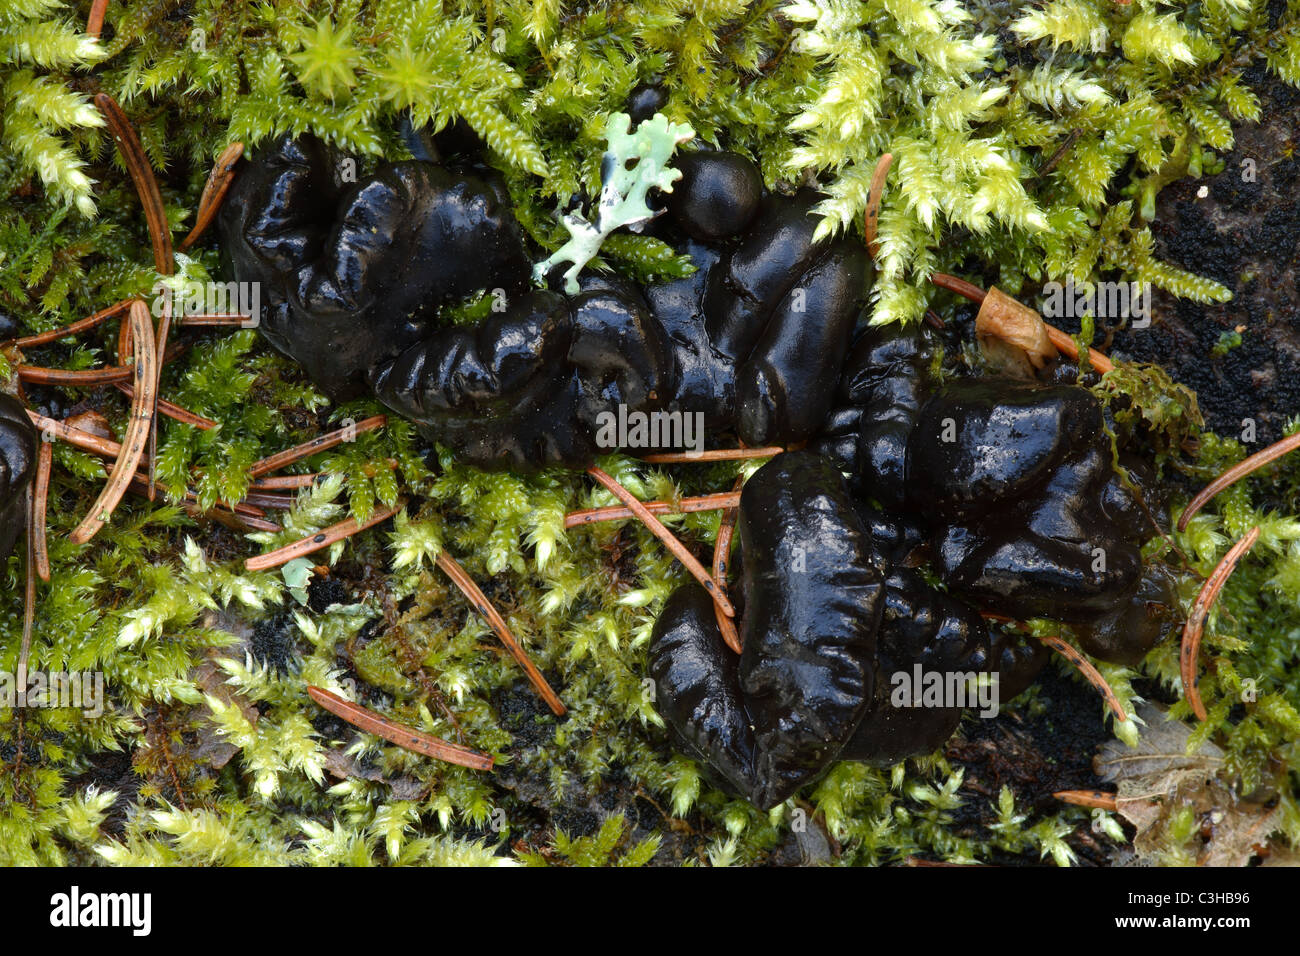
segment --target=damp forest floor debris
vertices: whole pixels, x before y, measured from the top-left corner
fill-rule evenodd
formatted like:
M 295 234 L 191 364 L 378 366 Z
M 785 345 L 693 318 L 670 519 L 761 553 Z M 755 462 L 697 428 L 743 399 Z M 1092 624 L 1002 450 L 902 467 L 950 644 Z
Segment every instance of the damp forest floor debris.
M 884 770 L 847 762 L 770 814 L 723 795 L 670 748 L 642 679 L 653 616 L 686 573 L 643 526 L 624 519 L 565 528 L 565 514 L 618 503 L 583 474 L 493 475 L 458 465 L 397 417 L 287 467 L 306 480 L 270 530 L 248 533 L 194 515 L 247 497 L 256 461 L 383 411 L 371 401 L 331 405 L 251 328 L 174 327 L 159 395 L 219 427 L 161 419 L 151 460 L 158 500 L 127 496 L 90 544 L 68 540 L 107 480 L 100 458 L 58 441 L 48 498 L 49 583 L 39 582 L 29 669 L 103 675 L 103 708 L 0 708 L 0 862 L 7 864 L 425 864 L 636 865 L 1285 863 L 1300 845 L 1300 461 L 1287 457 L 1224 491 L 1168 542 L 1185 556 L 1184 609 L 1234 541 L 1261 530 L 1207 617 L 1198 664 L 1207 720 L 1197 721 L 1181 687 L 1177 628 L 1136 668 L 1100 667 L 1134 722 L 1116 724 L 1094 691 L 1064 662 L 995 719 L 968 718 L 941 753 Z M 278 133 L 311 131 L 355 155 L 358 168 L 404 153 L 397 120 L 465 125 L 485 141 L 530 238 L 552 252 L 567 240 L 560 216 L 573 197 L 598 193 L 604 124 L 639 83 L 662 82 L 668 119 L 757 160 L 769 187 L 819 181 L 825 229 L 859 236 L 876 160 L 894 156 L 878 225 L 877 321 L 922 321 L 927 309 L 969 342 L 974 309 L 926 280 L 942 271 L 1040 306 L 1046 281 L 1144 281 L 1154 288 L 1149 328 L 1098 316 L 1048 319 L 1120 362 L 1100 389 L 1166 439 L 1158 463 L 1177 510 L 1222 470 L 1300 427 L 1297 175 L 1300 102 L 1300 2 L 1213 0 L 1183 8 L 1077 0 L 946 3 L 927 0 L 531 2 L 133 0 L 109 3 L 98 40 L 85 35 L 91 3 L 0 0 L 0 341 L 52 330 L 155 287 L 158 276 L 142 207 L 93 99 L 107 92 L 137 129 L 175 239 L 190 232 L 212 163 L 236 141 L 252 151 Z M 644 502 L 730 492 L 753 461 L 653 464 L 613 455 L 600 466 Z M 364 733 L 312 701 L 306 687 L 321 687 L 404 726 L 495 758 L 490 772 L 438 762 Z M 28 384 L 28 407 L 56 421 L 89 413 L 123 436 L 129 402 L 118 388 Z M 444 550 L 479 585 L 566 707 L 558 717 L 437 562 Z M 23 351 L 26 365 L 78 370 L 116 364 L 118 322 Z M 639 278 L 679 275 L 683 260 L 655 238 L 615 232 L 592 264 Z M 406 501 L 394 518 L 278 568 L 247 571 L 245 560 L 341 522 L 380 514 Z M 16 670 L 23 632 L 25 564 L 18 552 L 0 570 L 0 673 Z M 175 260 L 178 283 L 222 280 L 221 253 L 210 232 Z M 661 516 L 706 565 L 722 513 Z M 1112 748 L 1147 745 L 1143 772 L 1117 771 Z M 1065 791 L 1103 792 L 1096 807 L 1056 798 Z M 20 356 L 0 354 L 0 378 L 8 379 Z

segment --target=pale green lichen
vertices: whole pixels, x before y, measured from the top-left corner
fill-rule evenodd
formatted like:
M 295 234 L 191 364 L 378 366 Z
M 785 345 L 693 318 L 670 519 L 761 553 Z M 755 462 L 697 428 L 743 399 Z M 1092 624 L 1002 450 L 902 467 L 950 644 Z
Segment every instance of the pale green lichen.
M 689 125 L 672 123 L 662 114 L 656 114 L 629 131 L 630 117 L 618 111 L 609 116 L 606 127 L 607 149 L 602 159 L 601 176 L 602 181 L 594 223 L 576 212 L 567 214 L 561 219 L 571 238 L 547 258 L 534 266 L 534 279 L 540 281 L 558 264 L 566 262 L 572 264 L 563 273 L 566 291 L 572 295 L 579 291 L 578 274 L 597 254 L 603 242 L 616 230 L 626 227 L 638 227 L 657 215 L 646 203 L 650 189 L 669 192 L 682 173 L 667 165 L 677 147 L 693 138 L 694 132 Z

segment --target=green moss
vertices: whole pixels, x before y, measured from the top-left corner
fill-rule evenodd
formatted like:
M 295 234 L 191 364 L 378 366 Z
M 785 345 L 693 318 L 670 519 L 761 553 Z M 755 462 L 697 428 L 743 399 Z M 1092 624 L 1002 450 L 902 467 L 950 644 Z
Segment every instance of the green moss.
M 1045 812 L 1009 787 L 985 799 L 963 789 L 963 769 L 937 756 L 885 771 L 843 763 L 798 801 L 763 814 L 710 788 L 695 764 L 672 754 L 642 683 L 647 640 L 658 606 L 684 575 L 642 527 L 624 522 L 565 532 L 564 512 L 613 500 L 580 477 L 486 475 L 425 451 L 409 423 L 398 421 L 293 467 L 334 476 L 302 494 L 279 535 L 240 537 L 195 523 L 175 503 L 128 500 L 89 547 L 66 542 L 105 476 L 95 458 L 58 446 L 50 506 L 52 582 L 40 586 L 32 667 L 103 672 L 110 700 L 103 717 L 43 708 L 0 712 L 0 862 L 490 863 L 513 855 L 524 861 L 760 863 L 816 815 L 850 863 L 892 863 L 916 854 L 963 862 L 1020 853 L 1068 864 L 1093 816 L 1078 807 Z M 528 233 L 550 250 L 567 238 L 555 210 L 598 187 L 606 120 L 638 82 L 659 76 L 671 90 L 665 114 L 702 138 L 753 155 L 770 185 L 815 176 L 827 187 L 826 229 L 858 231 L 876 157 L 890 150 L 896 159 L 881 218 L 877 319 L 915 320 L 935 297 L 923 281 L 932 270 L 976 273 L 1012 292 L 1040 279 L 1123 274 L 1202 301 L 1224 298 L 1223 287 L 1156 260 L 1148 222 L 1158 191 L 1175 179 L 1208 171 L 1259 107 L 1244 70 L 1260 60 L 1289 83 L 1300 81 L 1297 4 L 1217 0 L 1177 10 L 1088 0 L 962 5 L 915 0 L 648 2 L 262 2 L 114 2 L 103 42 L 78 34 L 89 4 L 0 0 L 0 307 L 29 331 L 51 329 L 153 285 L 144 216 L 86 94 L 104 88 L 126 107 L 157 170 L 172 226 L 188 228 L 212 157 L 234 138 L 255 149 L 275 133 L 312 130 L 362 158 L 402 155 L 393 124 L 403 110 L 438 127 L 462 117 L 488 142 Z M 1234 575 L 1210 619 L 1205 645 L 1214 664 L 1201 683 L 1211 718 L 1198 732 L 1223 746 L 1233 780 L 1281 793 L 1284 839 L 1300 839 L 1295 803 L 1300 673 L 1292 651 L 1300 626 L 1300 468 L 1288 461 L 1225 494 L 1174 541 L 1201 574 L 1251 525 L 1265 529 L 1254 554 Z M 365 401 L 331 409 L 294 368 L 248 331 L 203 335 L 164 371 L 164 395 L 222 425 L 206 433 L 163 419 L 155 468 L 164 490 L 193 486 L 203 508 L 243 497 L 253 460 L 379 408 Z M 1245 454 L 1235 442 L 1202 433 L 1189 396 L 1156 370 L 1123 369 L 1104 386 L 1168 436 L 1164 467 L 1203 481 Z M 375 530 L 318 555 L 348 597 L 323 612 L 298 606 L 280 572 L 245 573 L 243 557 L 405 496 L 411 503 L 391 531 Z M 423 759 L 328 720 L 304 695 L 307 682 L 334 688 L 406 723 L 496 754 L 492 776 Z M 571 708 L 562 722 L 544 712 L 483 621 L 431 564 L 445 547 L 483 584 Z M 617 456 L 604 465 L 642 497 L 668 497 L 727 489 L 739 471 L 732 464 L 654 470 Z M 685 260 L 653 239 L 620 235 L 602 246 L 604 264 L 636 277 L 682 274 Z M 23 563 L 16 555 L 0 571 L 0 670 L 15 668 L 21 631 Z M 40 362 L 78 368 L 115 354 L 114 328 L 40 351 Z M 1139 673 L 1177 691 L 1177 649 L 1164 644 L 1139 669 L 1106 671 L 1127 704 Z M 669 519 L 701 548 L 712 544 L 717 515 Z M 210 238 L 187 267 L 196 280 L 220 273 Z M 127 413 L 115 392 L 93 397 L 120 433 Z M 978 802 L 986 823 L 974 831 L 963 816 Z M 572 826 L 564 811 L 592 807 Z

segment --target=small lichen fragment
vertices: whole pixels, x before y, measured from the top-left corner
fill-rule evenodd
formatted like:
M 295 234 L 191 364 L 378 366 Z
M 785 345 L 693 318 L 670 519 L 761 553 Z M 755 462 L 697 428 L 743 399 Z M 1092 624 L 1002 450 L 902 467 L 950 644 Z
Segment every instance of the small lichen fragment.
M 611 113 L 606 128 L 607 149 L 602 160 L 602 186 L 594 225 L 578 213 L 566 214 L 562 221 L 572 237 L 548 258 L 534 266 L 534 278 L 540 282 L 555 265 L 564 262 L 573 264 L 565 272 L 565 291 L 571 295 L 580 291 L 576 275 L 596 255 L 604 239 L 618 228 L 645 222 L 657 215 L 646 203 L 647 192 L 653 187 L 667 193 L 681 176 L 680 171 L 668 167 L 667 163 L 678 146 L 695 136 L 689 124 L 673 124 L 660 112 L 630 130 L 630 117 L 624 113 Z

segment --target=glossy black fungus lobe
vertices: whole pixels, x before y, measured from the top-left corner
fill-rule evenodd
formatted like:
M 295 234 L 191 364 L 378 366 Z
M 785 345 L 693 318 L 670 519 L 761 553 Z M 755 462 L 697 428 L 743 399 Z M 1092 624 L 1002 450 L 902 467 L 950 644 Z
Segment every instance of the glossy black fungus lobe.
M 748 227 L 758 212 L 763 196 L 763 182 L 758 168 L 747 158 L 731 152 L 694 152 L 677 157 L 673 164 L 682 174 L 668 197 L 667 208 L 679 227 L 690 237 L 704 242 L 719 242 L 738 235 Z
M 625 110 L 634 124 L 642 122 L 653 117 L 655 113 L 660 112 L 667 103 L 668 99 L 667 91 L 660 85 L 648 82 L 636 85 L 629 94 L 625 106 Z
M 684 347 L 678 351 L 684 389 L 670 405 L 689 411 L 705 403 L 749 445 L 772 445 L 808 440 L 819 431 L 828 411 L 872 267 L 861 244 L 842 239 L 814 241 L 818 219 L 811 213 L 820 196 L 808 189 L 793 197 L 770 195 L 755 203 L 752 190 L 762 185 L 749 161 L 726 152 L 691 153 L 678 207 L 669 203 L 675 224 L 690 236 L 710 235 L 725 241 L 687 245 L 699 270 L 693 278 L 648 289 L 647 297 L 659 320 Z M 702 214 L 688 216 L 681 208 L 696 209 L 685 197 L 703 194 L 730 213 L 709 212 L 706 231 Z M 699 383 L 713 388 L 712 402 L 701 402 Z
M 539 462 L 571 463 L 575 468 L 595 454 L 588 437 L 573 428 L 578 398 L 575 377 L 557 377 L 554 370 L 563 363 L 574 337 L 568 302 L 558 294 L 540 290 L 515 299 L 505 313 L 492 316 L 475 326 L 439 329 L 375 371 L 372 384 L 378 398 L 396 412 L 421 424 L 421 430 L 483 467 L 533 471 Z
M 699 152 L 680 157 L 684 173 L 669 218 L 701 268 L 696 277 L 640 289 L 620 280 L 586 276 L 572 299 L 542 298 L 529 291 L 528 255 L 504 190 L 490 170 L 456 171 L 424 159 L 382 165 L 353 185 L 342 182 L 349 160 L 311 137 L 278 140 L 242 171 L 219 217 L 225 254 L 235 280 L 259 284 L 261 329 L 274 346 L 300 363 L 319 388 L 338 400 L 371 391 L 391 409 L 414 420 L 428 439 L 450 447 L 464 462 L 487 468 L 588 467 L 597 455 L 619 446 L 603 439 L 603 423 L 639 413 L 702 414 L 710 433 L 733 431 L 751 445 L 805 440 L 821 427 L 868 272 L 864 251 L 847 241 L 813 242 L 815 193 L 764 199 L 761 178 L 751 161 L 730 152 Z M 474 326 L 443 327 L 440 310 L 481 291 L 493 293 L 492 314 Z M 742 316 L 738 333 L 731 318 L 716 324 L 721 341 L 710 332 L 710 305 Z M 409 129 L 418 156 L 446 154 Z
M 477 176 L 456 173 L 425 161 L 382 163 L 374 173 L 348 185 L 342 178 L 356 163 L 310 137 L 279 140 L 239 174 L 218 218 L 225 252 L 236 281 L 259 283 L 262 309 L 260 328 L 273 345 L 303 365 L 315 384 L 335 398 L 353 397 L 364 390 L 366 377 L 374 367 L 419 340 L 434 321 L 441 306 L 481 290 L 499 288 L 510 294 L 524 291 L 530 275 L 518 225 L 499 188 Z
M 26 525 L 27 509 L 27 491 L 34 474 L 39 435 L 21 403 L 11 395 L 0 393 L 0 561 L 10 554 L 19 535 Z
M 992 634 L 975 608 L 929 584 L 920 572 L 903 566 L 920 535 L 913 528 L 855 500 L 834 462 L 809 450 L 777 455 L 747 482 L 740 504 L 742 654 L 737 658 L 723 643 L 709 595 L 695 583 L 681 587 L 668 601 L 651 636 L 650 667 L 658 708 L 680 750 L 702 762 L 719 785 L 765 808 L 785 799 L 839 758 L 885 765 L 934 751 L 954 732 L 964 710 L 973 707 L 988 716 L 1029 684 L 1045 659 L 1044 651 L 1002 634 Z M 932 681 L 937 679 L 947 696 L 934 698 Z
M 369 391 L 469 464 L 521 472 L 553 465 L 580 470 L 625 440 L 607 434 L 609 422 L 642 413 L 700 413 L 711 436 L 730 432 L 750 446 L 810 442 L 810 450 L 778 455 L 745 484 L 739 518 L 742 656 L 724 648 L 709 594 L 693 583 L 673 593 L 654 628 L 650 664 L 659 709 L 680 749 L 702 761 L 723 786 L 765 808 L 781 802 L 839 758 L 886 764 L 939 748 L 967 711 L 990 704 L 968 683 L 969 700 L 952 699 L 953 680 L 996 680 L 996 707 L 1029 686 L 1048 653 L 1039 643 L 987 625 L 980 612 L 1068 621 L 1085 651 L 1107 660 L 1134 664 L 1163 636 L 1174 580 L 1160 565 L 1143 566 L 1140 549 L 1151 525 L 1150 474 L 1138 460 L 1122 456 L 1129 479 L 1115 470 L 1100 402 L 1062 374 L 1051 384 L 938 375 L 936 337 L 910 327 L 869 328 L 852 343 L 872 268 L 861 242 L 817 238 L 819 193 L 765 194 L 758 168 L 738 154 L 700 150 L 678 158 L 682 176 L 651 231 L 690 256 L 698 271 L 687 278 L 637 285 L 587 274 L 577 295 L 531 289 L 528 253 L 500 179 L 476 161 L 477 142 L 411 136 L 418 160 L 383 164 L 356 183 L 344 183 L 344 158 L 312 139 L 280 140 L 241 174 L 220 217 L 225 252 L 237 280 L 260 283 L 262 332 L 336 399 Z M 30 424 L 1 407 L 0 545 L 12 545 L 35 451 Z M 441 310 L 484 290 L 495 294 L 491 313 L 471 325 L 447 325 Z M 900 676 L 939 675 L 950 695 L 932 703 L 900 693 Z M 661 90 L 648 87 L 633 93 L 628 110 L 640 120 L 662 106 Z M 454 156 L 469 165 L 453 170 L 433 161 Z M 943 587 L 934 587 L 917 568 L 927 564 Z
M 1117 613 L 1133 600 L 1143 573 L 1140 546 L 1153 530 L 1150 518 L 1114 468 L 1100 402 L 1085 388 L 988 377 L 935 383 L 931 374 L 934 344 L 928 332 L 895 328 L 869 330 L 855 346 L 842 376 L 832 430 L 817 445 L 844 458 L 847 438 L 856 434 L 855 488 L 888 509 L 914 514 L 927 525 L 934 568 L 950 591 L 982 609 L 1022 619 L 1041 616 L 1104 630 L 1094 644 L 1108 660 L 1130 659 L 1155 639 L 1138 627 L 1160 595 L 1143 599 L 1143 615 Z M 1150 474 L 1129 456 L 1132 474 Z
M 754 474 L 742 493 L 738 531 L 744 559 L 740 589 L 745 607 L 741 628 L 745 649 L 738 662 L 722 642 L 709 596 L 696 584 L 686 585 L 674 594 L 655 625 L 649 664 L 660 712 L 684 748 L 705 760 L 732 790 L 764 808 L 782 801 L 834 760 L 868 708 L 873 690 L 876 637 L 885 594 L 881 572 L 871 560 L 870 544 L 843 479 L 829 461 L 808 451 L 780 455 Z

